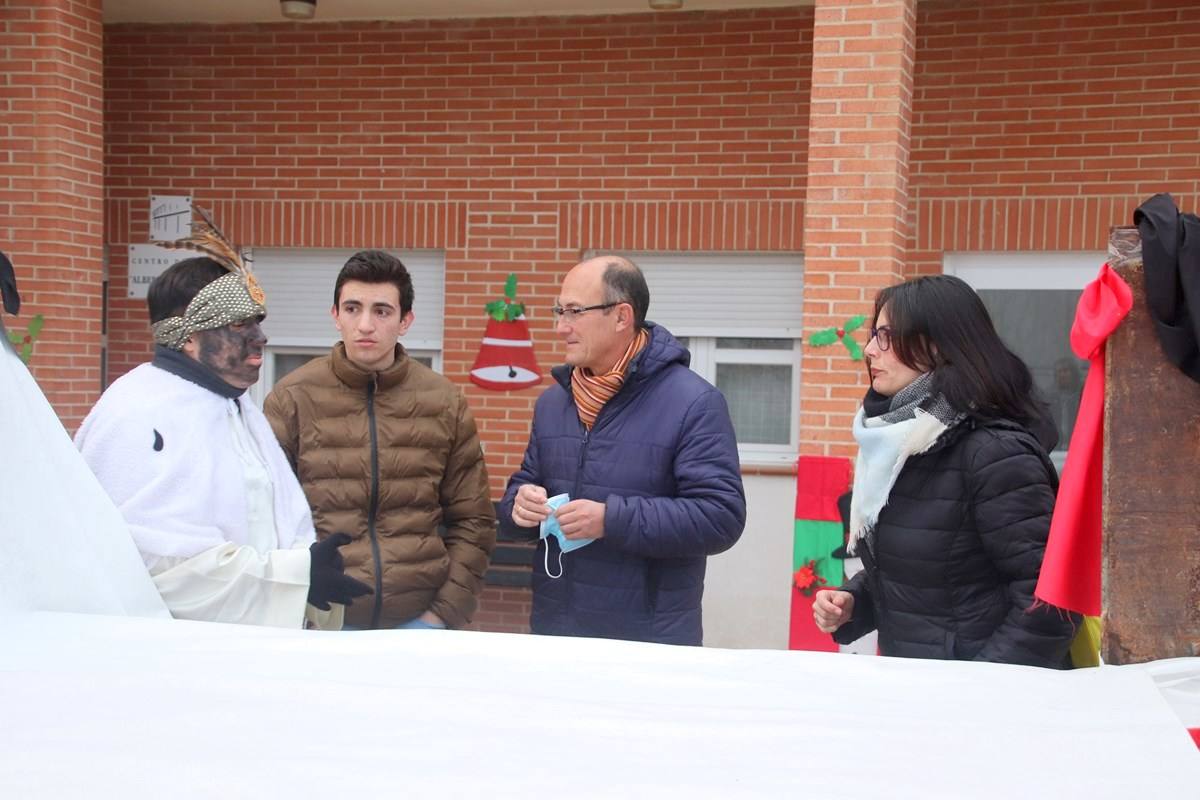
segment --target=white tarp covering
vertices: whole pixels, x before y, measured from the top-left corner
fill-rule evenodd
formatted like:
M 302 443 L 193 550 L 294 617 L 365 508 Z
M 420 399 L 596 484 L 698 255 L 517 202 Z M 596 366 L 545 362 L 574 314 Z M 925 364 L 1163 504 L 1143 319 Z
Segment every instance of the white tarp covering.
M 610 798 L 1061 798 L 1196 797 L 1200 791 L 1200 756 L 1185 731 L 1200 705 L 1200 658 L 1068 673 L 998 665 L 889 659 L 839 654 L 685 648 L 611 641 L 438 631 L 304 632 L 167 619 L 123 522 L 75 450 L 23 365 L 0 345 L 0 431 L 5 445 L 0 470 L 0 798 L 305 798 L 367 797 Z
M 0 609 L 84 611 L 101 614 L 169 615 L 118 512 L 74 446 L 58 418 L 26 368 L 6 342 L 0 341 L 0 494 Z
M 39 613 L 0 619 L 0 797 L 130 798 L 541 797 L 714 798 L 746 797 L 937 798 L 1178 798 L 1198 796 L 1200 755 L 1146 670 L 1133 667 L 1057 672 L 1031 668 L 801 652 L 700 649 L 595 640 L 439 631 L 297 632 L 204 623 Z

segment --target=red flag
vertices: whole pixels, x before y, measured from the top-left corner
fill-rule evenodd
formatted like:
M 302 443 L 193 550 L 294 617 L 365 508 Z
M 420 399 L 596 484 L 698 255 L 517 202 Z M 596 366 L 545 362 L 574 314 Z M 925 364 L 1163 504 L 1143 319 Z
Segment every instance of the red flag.
M 1072 350 L 1078 357 L 1089 359 L 1090 365 L 1055 507 L 1045 554 L 1035 593 L 1036 600 L 1091 616 L 1099 616 L 1101 607 L 1101 517 L 1102 511 L 1105 342 L 1133 307 L 1130 287 L 1105 263 L 1095 280 L 1088 284 L 1080 298 L 1070 336 Z

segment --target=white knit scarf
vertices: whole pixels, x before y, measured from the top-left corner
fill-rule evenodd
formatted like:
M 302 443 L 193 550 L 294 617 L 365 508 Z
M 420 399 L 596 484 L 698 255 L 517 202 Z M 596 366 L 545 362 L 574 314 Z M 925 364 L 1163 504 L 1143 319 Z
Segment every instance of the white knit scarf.
M 877 416 L 866 417 L 865 407 L 860 407 L 853 422 L 853 434 L 859 446 L 855 469 L 850 517 L 850 537 L 846 552 L 854 556 L 860 541 L 870 542 L 877 520 L 908 457 L 927 451 L 947 429 L 961 421 L 964 415 L 956 414 L 942 396 L 931 395 L 932 373 L 926 373 L 892 397 L 887 411 Z

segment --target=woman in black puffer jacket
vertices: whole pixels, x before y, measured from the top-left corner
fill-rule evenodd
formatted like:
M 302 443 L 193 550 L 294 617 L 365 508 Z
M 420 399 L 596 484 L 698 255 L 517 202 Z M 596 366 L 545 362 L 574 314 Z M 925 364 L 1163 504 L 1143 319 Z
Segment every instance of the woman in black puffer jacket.
M 978 295 L 960 279 L 943 275 L 920 278 L 882 290 L 876 298 L 872 337 L 865 350 L 871 385 L 853 424 L 858 447 L 850 522 L 851 552 L 862 557 L 864 569 L 838 590 L 819 591 L 813 606 L 816 625 L 844 644 L 878 628 L 880 651 L 889 656 L 988 661 L 1050 667 L 1068 667 L 1068 649 L 1080 617 L 1052 607 L 1034 605 L 1033 593 L 1043 558 L 1057 486 L 1056 472 L 1047 455 L 1057 439 L 1051 422 L 1034 396 L 1033 381 L 1027 366 L 1002 344 Z

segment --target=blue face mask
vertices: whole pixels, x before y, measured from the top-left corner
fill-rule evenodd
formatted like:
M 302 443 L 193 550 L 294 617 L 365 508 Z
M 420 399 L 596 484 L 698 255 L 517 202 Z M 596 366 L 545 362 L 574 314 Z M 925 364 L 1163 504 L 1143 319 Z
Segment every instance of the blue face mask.
M 559 543 L 558 564 L 558 574 L 551 573 L 549 569 L 549 546 L 547 542 L 544 555 L 546 574 L 552 578 L 558 579 L 563 575 L 562 555 L 592 543 L 596 539 L 579 539 L 571 540 L 566 538 L 555 516 L 552 514 L 540 523 L 539 538 L 544 539 L 551 537 L 555 538 Z M 569 495 L 564 493 L 547 499 L 547 504 L 551 509 L 556 510 L 571 499 Z

